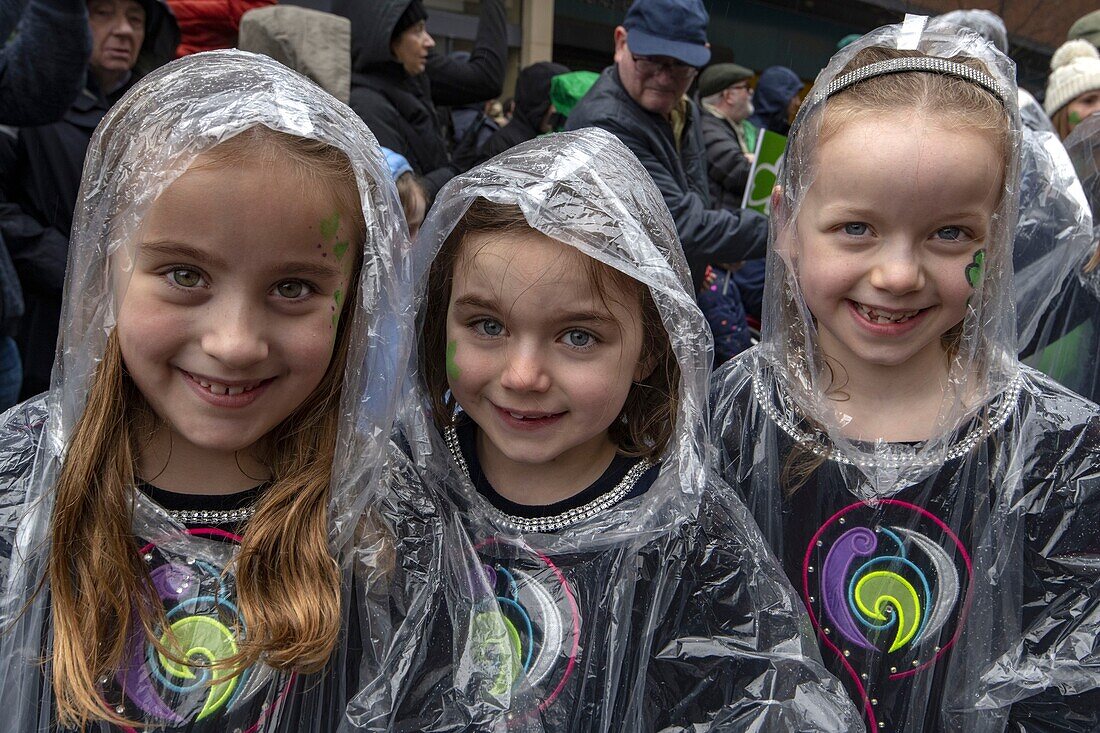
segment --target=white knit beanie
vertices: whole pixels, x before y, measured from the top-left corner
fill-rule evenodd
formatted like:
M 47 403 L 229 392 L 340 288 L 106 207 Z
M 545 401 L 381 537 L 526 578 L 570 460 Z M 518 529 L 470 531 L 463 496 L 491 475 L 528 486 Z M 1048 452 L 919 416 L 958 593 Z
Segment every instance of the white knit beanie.
M 1100 89 L 1100 53 L 1090 42 L 1080 39 L 1065 42 L 1054 54 L 1051 61 L 1051 73 L 1048 81 L 1044 105 L 1045 112 L 1051 116 L 1075 98 L 1087 92 Z

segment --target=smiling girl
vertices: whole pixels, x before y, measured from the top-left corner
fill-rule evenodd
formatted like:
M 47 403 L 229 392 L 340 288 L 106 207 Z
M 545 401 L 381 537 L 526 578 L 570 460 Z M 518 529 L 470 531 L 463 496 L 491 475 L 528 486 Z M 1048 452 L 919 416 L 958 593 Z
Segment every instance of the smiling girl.
M 923 18 L 913 17 L 901 25 L 878 30 L 840 52 L 818 79 L 792 130 L 786 163 L 774 201 L 763 343 L 715 374 L 712 384 L 713 421 L 724 477 L 739 489 L 809 611 L 826 659 L 874 731 L 1094 730 L 1100 724 L 1094 654 L 1098 620 L 1090 605 L 1100 589 L 1098 517 L 1100 420 L 1096 407 L 1016 361 L 1011 248 L 1018 205 L 1020 131 L 1012 62 L 975 36 L 924 31 Z
M 420 234 L 416 268 L 421 274 L 420 388 L 402 422 L 429 493 L 446 523 L 431 585 L 413 608 L 396 597 L 417 640 L 414 650 L 396 659 L 384 680 L 349 708 L 353 718 L 400 730 L 650 731 L 655 730 L 848 730 L 859 718 L 805 643 L 802 612 L 738 500 L 707 467 L 703 410 L 711 350 L 709 331 L 688 287 L 688 271 L 664 201 L 637 159 L 610 133 L 588 129 L 529 141 L 445 185 Z M 408 516 L 396 524 L 401 556 L 421 535 Z M 416 487 L 397 485 L 399 495 Z
M 368 407 L 357 399 L 366 376 L 396 385 L 391 354 L 378 357 L 366 348 L 366 332 L 378 319 L 399 322 L 393 254 L 404 237 L 393 189 L 375 140 L 348 108 L 271 59 L 232 51 L 185 58 L 149 76 L 115 107 L 93 139 L 74 228 L 59 356 L 50 392 L 7 413 L 3 427 L 4 634 L 0 639 L 0 698 L 9 730 L 330 731 L 338 726 L 358 662 L 345 645 L 353 582 L 344 551 L 382 464 L 395 403 L 393 390 L 377 392 Z M 392 329 L 388 344 L 400 359 L 407 330 Z M 360 285 L 360 271 L 369 267 L 379 279 Z

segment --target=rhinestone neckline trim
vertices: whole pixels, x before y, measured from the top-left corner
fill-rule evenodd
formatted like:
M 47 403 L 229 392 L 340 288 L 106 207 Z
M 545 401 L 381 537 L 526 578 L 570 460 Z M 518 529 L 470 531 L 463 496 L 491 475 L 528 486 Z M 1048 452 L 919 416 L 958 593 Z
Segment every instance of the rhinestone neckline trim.
M 884 456 L 875 459 L 853 460 L 833 447 L 827 446 L 817 437 L 800 429 L 790 420 L 780 414 L 765 391 L 760 372 L 754 371 L 752 375 L 753 393 L 757 402 L 772 421 L 776 423 L 784 432 L 799 444 L 818 456 L 840 463 L 865 467 L 880 465 L 887 467 L 896 467 L 909 463 L 913 453 L 907 452 Z M 993 416 L 981 430 L 972 431 L 962 440 L 943 451 L 936 452 L 942 459 L 934 458 L 934 463 L 945 462 L 965 455 L 976 445 L 1004 425 L 1016 405 L 1022 385 L 1022 375 L 1018 371 L 1003 394 L 1003 399 Z
M 249 520 L 255 512 L 254 505 L 231 510 L 167 510 L 168 515 L 181 524 L 193 524 L 216 525 L 235 524 Z
M 634 487 L 642 475 L 656 463 L 649 459 L 641 459 L 633 466 L 613 489 L 588 503 L 559 514 L 547 517 L 531 518 L 520 517 L 505 513 L 488 503 L 487 507 L 490 515 L 500 524 L 522 533 L 541 533 L 554 532 L 582 522 L 618 504 Z M 456 430 L 452 425 L 444 429 L 444 438 L 453 458 L 466 478 L 472 482 L 468 465 L 462 453 Z

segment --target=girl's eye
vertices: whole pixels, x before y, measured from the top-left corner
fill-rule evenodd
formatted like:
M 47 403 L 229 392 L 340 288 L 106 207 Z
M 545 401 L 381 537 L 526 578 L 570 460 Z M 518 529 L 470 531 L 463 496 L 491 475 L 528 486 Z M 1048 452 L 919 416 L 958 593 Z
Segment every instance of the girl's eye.
M 564 336 L 565 343 L 574 348 L 583 349 L 591 347 L 595 342 L 595 337 L 586 331 L 574 329 L 567 332 Z
M 956 241 L 962 238 L 963 234 L 962 230 L 958 227 L 945 227 L 937 230 L 937 235 L 941 240 Z
M 173 284 L 179 287 L 190 289 L 198 287 L 203 284 L 203 277 L 198 271 L 186 268 L 179 268 L 169 271 L 168 276 Z
M 852 236 L 862 236 L 867 233 L 868 229 L 867 225 L 863 223 L 854 222 L 852 223 L 845 224 L 844 229 L 845 234 Z
M 275 290 L 280 297 L 292 300 L 300 299 L 310 294 L 312 290 L 307 284 L 301 281 L 293 280 L 280 283 L 276 286 Z
M 490 319 L 484 319 L 475 323 L 474 327 L 476 331 L 485 336 L 496 337 L 502 334 L 504 329 L 502 324 L 497 321 Z

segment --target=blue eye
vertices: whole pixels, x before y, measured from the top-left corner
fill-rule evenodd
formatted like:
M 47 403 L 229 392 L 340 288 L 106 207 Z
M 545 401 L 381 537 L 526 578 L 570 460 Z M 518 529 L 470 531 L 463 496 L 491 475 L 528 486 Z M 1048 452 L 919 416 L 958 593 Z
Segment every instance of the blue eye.
M 564 336 L 565 343 L 574 348 L 583 349 L 591 347 L 596 341 L 595 337 L 590 333 L 585 330 L 574 329 L 567 332 Z
M 937 236 L 941 239 L 951 241 L 956 241 L 962 238 L 963 234 L 962 230 L 958 227 L 945 227 L 937 230 Z
M 502 324 L 492 319 L 483 319 L 474 324 L 474 330 L 485 336 L 492 337 L 496 337 L 502 334 L 504 329 Z
M 204 282 L 202 275 L 197 270 L 186 268 L 177 268 L 168 272 L 167 274 L 172 284 L 178 287 L 189 289 L 195 288 L 201 286 Z
M 852 236 L 862 236 L 866 234 L 868 230 L 867 224 L 856 222 L 851 223 L 845 224 L 844 229 L 845 234 Z

